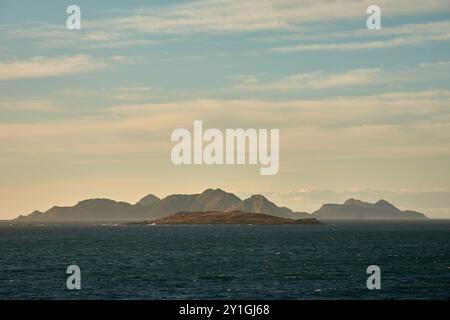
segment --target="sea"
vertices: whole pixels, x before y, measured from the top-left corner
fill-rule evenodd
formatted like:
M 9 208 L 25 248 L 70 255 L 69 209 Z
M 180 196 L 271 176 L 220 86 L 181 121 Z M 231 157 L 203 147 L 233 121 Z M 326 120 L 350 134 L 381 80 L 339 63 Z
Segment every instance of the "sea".
M 258 225 L 227 226 L 215 225 L 173 226 L 130 226 L 110 224 L 84 225 L 13 225 L 8 222 L 0 222 L 0 299 L 278 299 L 300 300 L 326 299 L 450 299 L 450 221 L 429 221 L 425 222 L 356 223 L 332 222 L 320 226 L 301 225 L 262 226 Z M 67 286 L 67 268 L 72 265 L 79 266 L 81 290 L 70 290 Z M 367 267 L 374 264 L 380 268 L 380 289 L 369 290 L 367 286 Z

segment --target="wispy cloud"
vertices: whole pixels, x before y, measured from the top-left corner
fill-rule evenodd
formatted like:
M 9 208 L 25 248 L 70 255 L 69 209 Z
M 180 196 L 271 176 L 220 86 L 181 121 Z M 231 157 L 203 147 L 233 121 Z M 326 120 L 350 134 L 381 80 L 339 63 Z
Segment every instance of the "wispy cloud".
M 251 39 L 255 41 L 262 42 L 293 41 L 308 41 L 315 40 L 319 41 L 343 39 L 356 39 L 360 40 L 369 39 L 389 39 L 389 37 L 400 36 L 422 35 L 422 36 L 447 34 L 450 27 L 450 20 L 439 20 L 416 23 L 406 23 L 398 25 L 385 25 L 380 30 L 372 31 L 368 30 L 365 25 L 358 28 L 342 28 L 336 29 L 336 24 L 319 24 L 309 25 L 307 29 L 297 32 L 279 33 L 252 37 Z
M 368 1 L 362 1 L 345 0 L 332 2 L 324 0 L 305 0 L 301 1 L 295 0 L 252 0 L 248 1 L 228 0 L 202 0 L 193 2 L 159 7 L 153 7 L 126 11 L 115 17 L 92 23 L 98 26 L 107 24 L 115 29 L 124 30 L 133 30 L 148 33 L 173 33 L 184 34 L 194 32 L 221 33 L 279 30 L 300 30 L 309 23 L 323 21 L 335 21 L 343 19 L 359 19 L 365 15 L 365 9 L 372 3 Z M 448 10 L 448 0 L 432 0 L 425 2 L 415 0 L 404 2 L 396 2 L 384 0 L 380 0 L 376 3 L 382 7 L 384 12 L 391 16 L 399 16 L 409 14 Z
M 450 20 L 443 20 L 418 23 L 408 23 L 400 25 L 386 26 L 379 30 L 372 32 L 365 29 L 346 29 L 337 31 L 331 28 L 327 25 L 323 26 L 317 26 L 306 32 L 280 34 L 253 38 L 253 40 L 258 41 L 272 42 L 281 41 L 302 41 L 302 43 L 274 47 L 267 50 L 269 52 L 277 52 L 284 53 L 305 51 L 336 50 L 359 50 L 389 48 L 394 47 L 419 45 L 434 42 L 444 42 L 450 40 Z
M 265 37 L 288 40 L 315 40 L 321 43 L 308 43 L 272 48 L 271 51 L 284 52 L 311 50 L 356 50 L 418 44 L 430 41 L 448 41 L 449 21 L 439 21 L 386 27 L 375 33 L 379 36 L 408 35 L 407 39 L 397 38 L 375 41 L 357 41 L 338 44 L 332 43 L 322 43 L 324 39 L 374 36 L 367 30 L 334 30 L 335 23 L 344 20 L 360 20 L 363 27 L 365 20 L 365 9 L 373 2 L 346 0 L 339 1 L 315 0 L 251 0 L 247 1 L 227 0 L 200 0 L 193 2 L 148 6 L 126 10 L 113 10 L 99 13 L 96 19 L 83 19 L 83 32 L 70 32 L 61 24 L 57 25 L 43 22 L 36 22 L 17 25 L 2 25 L 2 36 L 11 41 L 18 39 L 27 39 L 37 47 L 70 47 L 75 46 L 85 49 L 118 48 L 155 45 L 171 41 L 168 35 L 176 37 L 194 34 L 249 34 L 262 31 L 266 32 Z M 432 0 L 425 2 L 414 0 L 407 2 L 380 0 L 376 3 L 382 8 L 383 15 L 391 17 L 449 11 L 448 0 Z M 153 36 L 165 35 L 165 38 Z
M 5 110 L 9 111 L 32 112 L 51 112 L 58 111 L 59 109 L 56 104 L 52 101 L 48 100 L 44 100 L 34 99 L 33 100 L 27 99 L 10 99 L 3 96 L 0 101 L 0 111 Z
M 261 91 L 276 91 L 281 92 L 306 89 L 315 90 L 333 88 L 337 88 L 345 86 L 354 86 L 365 85 L 377 82 L 379 76 L 382 72 L 382 69 L 378 68 L 373 68 L 369 69 L 357 69 L 339 73 L 326 73 L 322 71 L 318 71 L 309 73 L 301 73 L 288 76 L 275 80 L 266 80 L 264 75 L 246 75 L 235 78 L 238 82 L 235 87 L 240 90 Z
M 153 90 L 154 89 L 150 86 L 145 85 L 137 83 L 138 84 L 127 85 L 129 86 L 124 86 L 119 88 L 114 96 L 116 99 L 121 100 L 130 101 L 137 100 L 141 100 L 148 99 L 151 94 Z
M 450 33 L 443 34 L 426 36 L 420 36 L 397 37 L 384 40 L 355 42 L 337 43 L 328 43 L 306 44 L 293 45 L 276 47 L 269 49 L 270 52 L 275 52 L 284 53 L 304 51 L 333 50 L 356 50 L 375 49 L 402 46 L 406 46 L 417 45 L 429 42 L 440 41 L 446 41 L 450 40 Z
M 70 48 L 76 47 L 83 49 L 120 48 L 132 46 L 139 46 L 154 45 L 159 43 L 159 41 L 142 37 L 142 34 L 121 30 L 112 30 L 106 23 L 100 27 L 96 26 L 89 27 L 89 21 L 86 21 L 82 24 L 85 26 L 82 32 L 72 32 L 66 29 L 64 25 L 41 22 L 29 22 L 19 25 L 1 25 L 0 29 L 5 40 L 13 41 L 20 40 L 25 40 L 32 44 L 38 48 L 53 48 L 57 47 Z
M 68 75 L 88 72 L 100 69 L 106 67 L 105 63 L 93 60 L 92 58 L 86 55 L 75 55 L 73 56 L 68 56 L 52 58 L 46 57 L 33 57 L 27 60 L 4 62 L 0 62 L 0 80 L 6 80 L 26 78 L 34 78 L 58 76 Z
M 102 149 L 107 154 L 111 152 L 121 154 L 125 150 L 141 153 L 148 149 L 149 144 L 158 143 L 159 148 L 151 148 L 158 154 L 165 152 L 164 145 L 168 146 L 168 136 L 173 129 L 192 125 L 193 120 L 202 119 L 208 126 L 220 128 L 224 126 L 243 127 L 277 127 L 283 130 L 284 145 L 290 147 L 283 152 L 292 153 L 288 158 L 304 155 L 308 157 L 363 157 L 384 156 L 382 157 L 449 155 L 448 141 L 449 141 L 450 116 L 448 108 L 450 92 L 445 91 L 400 92 L 363 97 L 347 97 L 312 100 L 299 100 L 288 102 L 274 102 L 259 100 L 197 100 L 166 103 L 124 104 L 105 111 L 104 117 L 97 117 L 30 123 L 4 123 L 0 132 L 0 141 L 6 151 L 25 153 L 39 152 L 40 154 L 60 152 L 64 154 L 78 152 L 102 154 Z M 66 148 L 67 144 L 73 144 L 71 148 Z M 134 143 L 129 144 L 131 136 Z
M 285 92 L 307 90 L 321 90 L 335 88 L 362 86 L 377 84 L 385 84 L 391 86 L 402 85 L 406 83 L 427 83 L 440 80 L 450 79 L 450 61 L 437 61 L 439 62 L 419 63 L 418 65 L 394 70 L 381 68 L 371 68 L 353 69 L 340 72 L 326 72 L 322 70 L 304 73 L 297 73 L 277 78 L 266 74 L 246 75 L 240 75 L 229 77 L 235 82 L 234 89 L 247 91 L 266 92 Z

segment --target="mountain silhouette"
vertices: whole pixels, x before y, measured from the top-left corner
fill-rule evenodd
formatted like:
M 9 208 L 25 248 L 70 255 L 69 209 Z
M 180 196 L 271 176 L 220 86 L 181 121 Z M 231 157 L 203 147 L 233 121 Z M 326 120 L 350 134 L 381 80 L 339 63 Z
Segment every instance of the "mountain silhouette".
M 220 189 L 208 189 L 199 194 L 185 195 L 187 194 L 180 194 L 170 195 L 160 201 L 149 207 L 151 217 L 156 218 L 161 217 L 166 215 L 183 211 L 195 212 L 204 211 L 228 211 L 229 208 L 242 201 L 235 195 L 231 193 L 228 193 Z
M 148 194 L 148 195 L 139 200 L 136 204 L 145 207 L 149 207 L 160 201 L 160 198 L 152 194 Z
M 245 212 L 260 213 L 267 214 L 279 217 L 288 218 L 293 218 L 293 211 L 285 207 L 279 207 L 272 202 L 268 200 L 268 199 L 261 195 L 254 195 L 238 203 L 231 207 L 231 210 L 235 210 Z
M 232 193 L 226 192 L 221 189 L 208 189 L 198 194 L 174 194 L 161 199 L 152 194 L 145 196 L 134 205 L 126 202 L 119 202 L 108 199 L 90 199 L 81 201 L 70 207 L 53 207 L 45 212 L 35 211 L 28 215 L 21 215 L 15 220 L 24 222 L 31 221 L 40 221 L 44 222 L 59 221 L 122 221 L 150 220 L 160 218 L 180 212 L 231 212 L 235 211 L 270 215 L 276 217 L 294 219 L 316 218 L 320 220 L 335 219 L 361 220 L 374 219 L 396 220 L 413 219 L 427 219 L 424 214 L 413 211 L 401 211 L 386 200 L 381 200 L 373 204 L 354 199 L 348 199 L 342 204 L 325 204 L 318 210 L 310 214 L 303 212 L 294 212 L 288 208 L 278 206 L 262 195 L 255 195 L 243 200 Z
M 312 216 L 318 219 L 341 220 L 339 219 L 356 220 L 405 220 L 427 219 L 425 215 L 421 213 L 409 210 L 403 211 L 397 208 L 386 200 L 380 200 L 374 204 L 354 199 L 348 199 L 342 204 L 325 204 L 318 210 L 311 214 Z
M 61 207 L 55 206 L 45 212 L 35 211 L 27 216 L 19 216 L 18 220 L 31 221 L 43 221 L 47 222 L 56 221 L 81 221 L 104 220 L 143 219 L 147 217 L 148 213 L 148 209 L 139 205 L 134 205 L 124 202 L 118 202 L 108 199 L 90 199 L 78 202 L 75 206 L 69 207 Z

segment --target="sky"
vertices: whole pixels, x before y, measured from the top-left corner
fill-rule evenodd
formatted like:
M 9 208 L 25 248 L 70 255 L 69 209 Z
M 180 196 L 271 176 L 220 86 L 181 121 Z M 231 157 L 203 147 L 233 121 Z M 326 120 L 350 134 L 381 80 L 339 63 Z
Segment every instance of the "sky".
M 46 210 L 55 205 L 66 206 L 87 198 L 108 198 L 134 203 L 150 192 L 160 197 L 175 193 L 197 193 L 209 188 L 221 188 L 242 197 L 261 192 L 276 203 L 298 211 L 315 211 L 324 203 L 341 202 L 351 197 L 373 202 L 383 197 L 400 208 L 421 211 L 433 218 L 450 218 L 450 0 L 406 1 L 249 0 L 147 1 L 0 1 L 0 219 L 7 219 L 36 210 Z M 280 170 L 275 176 L 260 176 L 259 165 L 175 166 L 171 161 L 171 132 L 178 128 L 193 129 L 193 120 L 202 120 L 204 128 L 280 128 Z M 368 30 L 366 9 L 371 3 L 381 7 L 381 30 Z M 74 3 L 81 8 L 81 30 L 68 30 L 66 8 Z

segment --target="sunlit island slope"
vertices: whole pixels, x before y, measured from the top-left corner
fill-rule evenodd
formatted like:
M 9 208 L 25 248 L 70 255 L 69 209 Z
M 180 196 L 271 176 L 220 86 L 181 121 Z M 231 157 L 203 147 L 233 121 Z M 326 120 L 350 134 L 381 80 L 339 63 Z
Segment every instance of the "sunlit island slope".
M 299 224 L 308 225 L 318 225 L 323 224 L 314 218 L 296 219 L 283 218 L 259 213 L 250 213 L 238 211 L 227 212 L 211 211 L 205 212 L 181 212 L 157 219 L 149 221 L 127 223 L 130 225 L 187 225 L 208 224 L 231 225 L 288 225 L 295 225 Z

